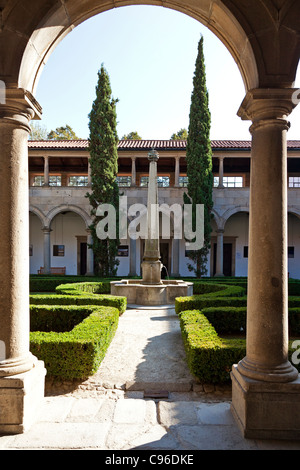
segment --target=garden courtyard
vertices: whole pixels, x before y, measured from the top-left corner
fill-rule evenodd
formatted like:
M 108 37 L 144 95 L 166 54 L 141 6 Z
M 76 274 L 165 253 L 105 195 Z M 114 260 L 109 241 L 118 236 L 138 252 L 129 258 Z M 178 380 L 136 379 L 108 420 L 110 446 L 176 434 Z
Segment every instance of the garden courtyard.
M 230 373 L 233 366 L 245 356 L 247 278 L 208 279 L 194 282 L 194 296 L 177 298 L 174 305 L 156 307 L 128 306 L 125 298 L 109 295 L 110 280 L 90 279 L 60 277 L 32 276 L 30 302 L 31 321 L 30 350 L 44 362 L 47 370 L 45 398 L 36 424 L 25 434 L 0 437 L 0 449 L 22 448 L 127 450 L 132 449 L 166 450 L 171 451 L 209 449 L 299 449 L 299 442 L 250 439 L 244 439 L 231 413 L 231 384 Z M 300 282 L 289 280 L 289 293 L 290 359 L 293 353 L 292 342 L 299 338 Z

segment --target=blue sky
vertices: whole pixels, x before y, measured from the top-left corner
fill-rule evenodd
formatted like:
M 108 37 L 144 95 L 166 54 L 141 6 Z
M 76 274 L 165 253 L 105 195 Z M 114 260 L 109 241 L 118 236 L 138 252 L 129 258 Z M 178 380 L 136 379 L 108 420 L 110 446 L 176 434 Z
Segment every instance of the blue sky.
M 86 21 L 77 27 L 60 43 L 52 54 L 44 69 L 38 85 L 36 96 L 43 108 L 43 117 L 41 123 L 49 131 L 63 125 L 69 124 L 80 138 L 88 138 L 88 116 L 94 99 L 98 70 L 103 63 L 110 77 L 113 96 L 119 99 L 117 106 L 118 130 L 119 138 L 132 131 L 137 131 L 143 139 L 169 139 L 173 133 L 184 127 L 188 128 L 193 76 L 199 38 L 203 34 L 207 81 L 212 119 L 211 139 L 250 139 L 249 128 L 250 123 L 241 121 L 236 114 L 245 94 L 244 86 L 238 68 L 229 52 L 216 36 L 200 23 L 184 14 L 166 8 L 150 6 L 120 7 L 100 14 Z M 292 127 L 288 134 L 289 139 L 300 139 L 300 105 L 290 117 Z M 300 73 L 295 86 L 300 87 Z

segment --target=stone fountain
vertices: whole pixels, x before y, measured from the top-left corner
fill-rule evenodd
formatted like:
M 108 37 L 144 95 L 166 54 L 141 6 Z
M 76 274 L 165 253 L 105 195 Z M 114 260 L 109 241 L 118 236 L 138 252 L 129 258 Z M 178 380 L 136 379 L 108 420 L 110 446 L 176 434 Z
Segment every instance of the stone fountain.
M 147 235 L 145 241 L 145 246 L 142 264 L 142 279 L 133 280 L 127 279 L 111 282 L 111 295 L 126 296 L 128 305 L 146 305 L 150 306 L 163 305 L 174 305 L 176 297 L 193 295 L 193 283 L 186 282 L 181 280 L 161 280 L 161 271 L 163 266 L 160 260 L 159 227 L 158 193 L 157 174 L 157 163 L 159 156 L 155 150 L 151 150 L 148 155 L 149 165 L 149 177 L 147 207 Z

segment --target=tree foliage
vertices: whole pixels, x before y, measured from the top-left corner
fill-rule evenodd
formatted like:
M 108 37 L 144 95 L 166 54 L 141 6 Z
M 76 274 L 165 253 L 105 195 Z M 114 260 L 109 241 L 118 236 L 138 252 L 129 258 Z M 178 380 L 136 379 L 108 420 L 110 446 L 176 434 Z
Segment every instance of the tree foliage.
M 31 131 L 29 135 L 29 140 L 33 141 L 34 140 L 47 140 L 48 138 L 48 132 L 46 127 L 40 123 L 35 121 L 34 120 L 31 124 Z
M 48 139 L 51 140 L 77 140 L 79 139 L 72 128 L 68 125 L 64 126 L 58 127 L 54 130 L 51 130 L 48 135 Z
M 112 276 L 116 274 L 118 262 L 116 258 L 119 243 L 118 234 L 118 221 L 119 189 L 116 180 L 118 168 L 118 155 L 117 151 L 118 145 L 116 106 L 118 100 L 112 99 L 112 94 L 109 77 L 103 65 L 98 73 L 98 82 L 96 88 L 96 97 L 93 103 L 91 111 L 89 115 L 89 144 L 92 192 L 87 194 L 92 208 L 91 213 L 93 218 L 93 222 L 90 228 L 93 240 L 93 246 L 95 265 L 95 273 L 102 277 Z M 108 203 L 114 206 L 116 210 L 116 239 L 108 237 L 104 240 L 98 238 L 96 230 L 97 223 L 104 218 L 96 215 L 96 211 L 99 205 Z
M 195 205 L 200 204 L 204 204 L 204 245 L 201 250 L 193 251 L 188 251 L 189 257 L 193 262 L 189 266 L 189 270 L 194 271 L 198 278 L 207 273 L 206 270 L 207 257 L 210 245 L 211 223 L 211 213 L 213 205 L 212 194 L 213 185 L 212 162 L 212 152 L 210 138 L 210 133 L 211 117 L 209 109 L 209 98 L 206 83 L 206 75 L 203 48 L 203 37 L 201 37 L 198 46 L 198 53 L 195 66 L 195 71 L 193 81 L 193 90 L 191 100 L 186 155 L 188 183 L 187 192 L 184 196 L 184 202 Z
M 177 133 L 173 133 L 170 139 L 171 140 L 187 140 L 188 134 L 188 130 L 185 128 L 181 128 Z
M 128 134 L 123 136 L 121 140 L 142 140 L 142 139 L 139 134 L 135 131 L 133 131 Z

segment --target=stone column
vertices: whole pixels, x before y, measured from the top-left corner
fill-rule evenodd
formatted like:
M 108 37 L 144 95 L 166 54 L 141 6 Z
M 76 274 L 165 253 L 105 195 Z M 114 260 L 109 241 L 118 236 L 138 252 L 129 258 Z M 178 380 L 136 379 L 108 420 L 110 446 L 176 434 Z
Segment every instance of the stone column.
M 223 178 L 224 176 L 224 157 L 218 157 L 219 161 L 219 183 L 218 188 L 224 188 Z
M 92 183 L 91 174 L 91 168 L 90 161 L 90 157 L 88 157 L 88 186 L 90 187 Z
M 44 158 L 44 186 L 49 186 L 49 158 L 50 157 L 46 156 Z
M 136 186 L 136 157 L 134 156 L 132 157 L 131 158 L 132 163 L 131 178 L 131 186 L 134 187 Z
M 289 125 L 286 118 L 293 108 L 291 96 L 293 90 L 262 90 L 249 91 L 238 114 L 244 119 L 251 119 L 253 123 L 251 127 L 252 143 L 250 197 L 247 326 L 246 357 L 233 367 L 233 410 L 246 437 L 265 437 L 276 438 L 300 436 L 300 383 L 297 371 L 288 360 L 288 287 L 287 264 L 287 148 L 286 135 Z
M 51 230 L 48 226 L 43 228 L 44 240 L 43 246 L 44 252 L 44 274 L 51 274 L 51 245 L 50 240 Z
M 1 214 L 0 235 L 1 243 L 0 276 L 1 291 L 0 302 L 0 344 L 4 345 L 5 354 L 0 363 L 0 433 L 20 433 L 29 426 L 35 418 L 35 410 L 44 394 L 44 384 L 45 370 L 42 362 L 37 360 L 30 352 L 29 347 L 29 207 L 28 180 L 28 134 L 30 130 L 29 122 L 38 112 L 38 105 L 30 94 L 20 89 L 8 89 L 6 93 L 6 103 L 0 105 L 0 145 L 1 149 L 0 168 L 0 196 Z
M 218 229 L 217 232 L 217 244 L 216 263 L 216 271 L 215 276 L 224 276 L 223 269 L 223 238 L 224 230 L 222 229 Z
M 147 155 L 150 162 L 149 167 L 149 181 L 148 188 L 147 211 L 147 236 L 145 242 L 145 248 L 142 265 L 143 277 L 143 282 L 150 284 L 161 284 L 161 269 L 162 265 L 160 259 L 159 230 L 158 192 L 157 175 L 157 162 L 159 158 L 158 154 L 154 149 Z
M 175 187 L 179 187 L 179 183 L 180 169 L 180 156 L 176 156 L 175 159 L 175 181 L 174 185 Z
M 90 230 L 87 230 L 87 267 L 86 276 L 94 276 L 94 255 L 93 250 L 90 246 L 94 243 L 93 242 L 92 236 Z
M 135 277 L 136 275 L 137 277 L 136 268 L 136 245 L 137 241 L 134 239 L 130 238 L 130 247 L 129 251 L 130 261 L 130 269 L 129 276 Z

